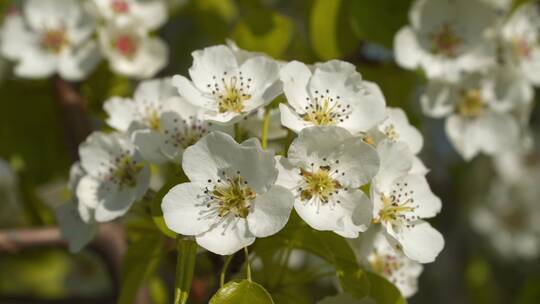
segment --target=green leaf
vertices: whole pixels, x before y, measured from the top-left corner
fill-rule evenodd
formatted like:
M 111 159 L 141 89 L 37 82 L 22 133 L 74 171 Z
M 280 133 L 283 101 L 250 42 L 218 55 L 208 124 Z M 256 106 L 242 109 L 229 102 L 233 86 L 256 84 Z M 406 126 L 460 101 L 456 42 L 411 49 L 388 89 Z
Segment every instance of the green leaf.
M 343 57 L 352 51 L 358 42 L 349 24 L 347 16 L 347 7 L 350 1 L 348 0 L 315 0 L 312 7 L 310 21 L 310 36 L 315 53 L 323 60 L 333 59 Z
M 196 256 L 198 247 L 194 239 L 190 238 L 178 238 L 177 245 L 178 254 L 176 272 L 175 292 L 174 303 L 177 304 L 184 304 L 187 302 L 191 288 L 195 265 Z
M 163 246 L 164 238 L 158 234 L 145 234 L 138 241 L 131 244 L 126 254 L 123 265 L 122 274 L 122 279 L 119 299 L 117 303 L 124 304 L 129 304 L 133 303 L 138 290 L 143 284 L 156 270 L 163 255 Z
M 210 299 L 209 304 L 255 304 L 253 303 L 262 304 L 272 304 L 274 303 L 269 293 L 260 285 L 254 282 L 246 280 L 240 281 L 231 281 L 218 290 L 216 294 Z
M 288 18 L 278 13 L 262 9 L 257 10 L 250 10 L 245 17 L 239 21 L 233 31 L 232 36 L 235 41 L 241 48 L 252 51 L 264 52 L 273 57 L 280 57 L 287 48 L 290 43 L 294 29 L 292 21 Z
M 399 29 L 407 23 L 407 14 L 411 1 L 409 0 L 396 0 L 378 1 L 358 0 L 351 2 L 348 10 L 351 27 L 356 36 L 360 39 L 369 41 L 379 43 L 387 47 L 392 48 L 394 36 Z
M 335 267 L 337 275 L 345 291 L 349 292 L 359 298 L 368 295 L 370 284 L 362 269 L 358 265 L 354 253 L 345 239 L 332 232 L 326 232 L 316 231 L 299 219 L 297 215 L 292 215 L 287 225 L 280 233 L 268 238 L 259 240 L 255 250 L 267 250 L 272 248 L 287 247 L 306 250 L 324 259 Z
M 370 288 L 369 297 L 373 299 L 376 303 L 381 304 L 406 304 L 406 300 L 402 296 L 400 292 L 397 287 L 384 278 L 374 273 L 370 272 L 365 272 L 366 275 L 370 283 Z

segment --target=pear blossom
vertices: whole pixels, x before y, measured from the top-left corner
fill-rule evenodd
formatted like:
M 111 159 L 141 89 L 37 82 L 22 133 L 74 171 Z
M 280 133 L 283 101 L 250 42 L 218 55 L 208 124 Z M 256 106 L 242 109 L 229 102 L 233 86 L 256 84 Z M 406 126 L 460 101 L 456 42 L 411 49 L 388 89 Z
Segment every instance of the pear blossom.
M 540 13 L 536 3 L 528 3 L 520 6 L 510 17 L 502 28 L 500 33 L 503 52 L 503 58 L 507 64 L 517 67 L 530 82 L 535 85 L 540 85 L 540 73 L 537 72 L 540 68 L 540 44 L 539 40 L 540 28 Z
M 176 89 L 172 85 L 170 78 L 143 80 L 136 89 L 133 98 L 127 98 L 113 97 L 105 102 L 104 107 L 109 116 L 106 122 L 117 130 L 131 133 L 133 142 L 138 148 L 143 158 L 151 163 L 162 163 L 167 161 L 180 162 L 183 150 L 194 143 L 211 130 L 218 129 L 231 133 L 230 128 L 220 128 L 209 122 L 204 120 L 202 109 L 192 105 L 179 96 Z
M 394 49 L 397 63 L 404 68 L 411 69 L 422 68 L 430 79 L 435 78 L 443 78 L 449 80 L 457 80 L 462 72 L 467 72 L 483 70 L 495 63 L 495 48 L 489 32 L 491 28 L 498 20 L 498 9 L 487 1 L 469 0 L 416 0 L 411 7 L 409 13 L 409 20 L 410 24 L 399 30 L 394 39 Z
M 369 130 L 384 119 L 385 112 L 385 99 L 379 87 L 372 82 L 364 81 L 353 65 L 343 61 L 334 60 L 323 63 L 315 64 L 311 69 L 301 62 L 293 61 L 287 64 L 281 69 L 280 76 L 283 83 L 283 89 L 289 105 L 280 104 L 281 118 L 282 124 L 286 127 L 297 133 L 304 128 L 311 126 L 336 126 L 344 128 L 353 133 Z
M 106 120 L 107 124 L 119 131 L 126 132 L 132 132 L 139 129 L 147 129 L 160 130 L 160 115 L 169 111 L 182 111 L 182 105 L 179 97 L 174 87 L 172 87 L 171 78 L 162 78 L 143 81 L 136 88 L 132 98 L 113 97 L 107 100 L 104 104 L 104 109 L 108 116 Z
M 413 155 L 404 143 L 387 141 L 380 143 L 377 149 L 380 160 L 380 168 L 371 185 L 371 198 L 374 204 L 373 213 L 373 222 L 381 225 L 384 229 L 385 236 L 395 249 L 400 250 L 409 258 L 420 263 L 427 263 L 432 262 L 442 249 L 444 245 L 444 240 L 441 234 L 423 219 L 434 217 L 441 210 L 441 200 L 433 194 L 424 175 L 410 173 L 413 163 Z
M 218 125 L 204 119 L 204 110 L 189 103 L 180 97 L 174 97 L 175 105 L 177 109 L 161 113 L 159 120 L 159 129 L 147 128 L 135 131 L 132 137 L 133 142 L 138 148 L 144 159 L 154 163 L 160 163 L 167 161 L 177 163 L 181 163 L 183 153 L 186 148 L 194 144 L 205 135 L 214 130 L 218 130 L 230 134 L 233 132 L 231 127 Z
M 265 56 L 251 54 L 247 56 L 239 51 L 224 45 L 217 45 L 193 52 L 193 64 L 189 71 L 191 81 L 184 76 L 178 75 L 173 76 L 173 84 L 178 90 L 181 96 L 194 105 L 205 109 L 205 119 L 224 124 L 231 124 L 237 122 L 242 118 L 255 110 L 268 104 L 281 93 L 281 84 L 279 80 L 279 64 Z
M 374 128 L 366 132 L 363 137 L 364 141 L 375 146 L 380 142 L 384 140 L 405 142 L 414 154 L 419 153 L 423 145 L 423 138 L 420 132 L 415 127 L 410 124 L 405 112 L 401 109 L 388 107 L 386 110 L 386 118 Z
M 143 162 L 140 153 L 125 134 L 119 133 L 106 134 L 99 132 L 94 132 L 80 145 L 79 150 L 81 165 L 86 174 L 81 178 L 76 188 L 76 193 L 79 205 L 93 211 L 93 217 L 98 222 L 104 222 L 113 220 L 125 214 L 134 202 L 142 198 L 149 186 L 150 176 L 149 166 Z M 79 213 L 84 220 L 83 211 Z
M 279 173 L 277 184 L 289 189 L 295 196 L 294 207 L 299 216 L 309 225 L 316 230 L 331 231 L 348 238 L 358 237 L 358 233 L 366 230 L 371 221 L 372 205 L 368 198 L 359 188 L 370 181 L 379 168 L 379 161 L 376 151 L 342 127 L 312 127 L 303 129 L 289 147 L 288 158 L 276 157 Z
M 537 258 L 540 254 L 540 212 L 538 208 L 538 202 L 540 198 L 540 192 L 538 188 L 538 180 L 540 173 L 537 166 L 536 175 L 523 176 L 518 183 L 511 183 L 500 178 L 495 179 L 492 183 L 486 196 L 472 211 L 469 218 L 473 228 L 480 234 L 486 237 L 493 248 L 503 257 L 509 259 L 527 259 L 531 260 Z
M 100 28 L 98 32 L 100 45 L 103 52 L 108 61 L 111 68 L 114 72 L 130 77 L 137 78 L 148 78 L 153 76 L 159 72 L 168 63 L 168 46 L 161 38 L 150 35 L 143 27 L 137 26 L 136 20 L 131 23 L 119 25 L 112 23 L 106 25 Z
M 163 0 L 92 0 L 94 11 L 103 19 L 110 23 L 115 23 L 121 26 L 135 23 L 147 30 L 155 30 L 164 24 L 167 19 L 167 3 Z
M 15 12 L 7 16 L 1 34 L 2 45 L 1 52 L 7 58 L 15 61 L 15 74 L 20 77 L 29 78 L 42 78 L 51 76 L 56 73 L 68 80 L 76 81 L 85 78 L 95 67 L 100 59 L 100 53 L 96 43 L 90 39 L 95 29 L 95 22 L 85 11 L 78 1 L 64 0 L 29 0 L 24 3 L 22 12 Z
M 418 291 L 418 278 L 423 270 L 422 264 L 410 259 L 401 252 L 395 249 L 381 233 L 378 233 L 373 240 L 368 254 L 364 257 L 363 262 L 368 269 L 384 277 L 398 288 L 405 298 L 413 296 Z
M 88 244 L 96 235 L 98 228 L 97 223 L 93 217 L 94 210 L 83 204 L 79 204 L 76 198 L 72 198 L 71 200 L 58 206 L 55 210 L 56 217 L 62 237 L 67 240 L 69 249 L 72 252 L 78 252 Z M 75 192 L 80 181 L 86 174 L 86 173 L 78 161 L 71 166 L 68 187 L 70 191 Z
M 491 155 L 499 154 L 518 145 L 520 129 L 518 119 L 513 115 L 512 111 L 521 105 L 529 104 L 532 99 L 533 91 L 528 82 L 509 67 L 501 67 L 492 71 L 489 75 L 475 74 L 465 75 L 459 82 L 451 83 L 443 81 L 433 81 L 429 83 L 425 93 L 422 97 L 421 101 L 424 113 L 433 117 L 447 117 L 445 126 L 447 135 L 454 146 L 464 159 L 469 160 L 481 152 Z
M 241 144 L 236 143 L 232 137 L 223 132 L 213 131 L 185 150 L 182 165 L 185 173 L 191 181 L 173 187 L 163 198 L 162 207 L 165 223 L 172 230 L 182 235 L 195 236 L 196 241 L 200 246 L 220 255 L 229 255 L 254 242 L 257 237 L 265 237 L 275 234 L 285 226 L 291 212 L 294 198 L 288 190 L 275 184 L 278 173 L 272 153 L 262 150 L 257 140 L 249 140 Z

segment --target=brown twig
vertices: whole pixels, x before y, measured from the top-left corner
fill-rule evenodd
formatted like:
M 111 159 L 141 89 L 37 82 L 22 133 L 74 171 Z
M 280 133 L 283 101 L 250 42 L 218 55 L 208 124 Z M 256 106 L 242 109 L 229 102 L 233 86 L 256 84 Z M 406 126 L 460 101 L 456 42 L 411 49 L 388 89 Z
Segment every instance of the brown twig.
M 64 129 L 66 133 L 66 137 L 71 155 L 73 160 L 78 160 L 78 146 L 90 133 L 92 129 L 91 125 L 85 110 L 85 104 L 84 99 L 81 94 L 78 87 L 74 84 L 66 81 L 59 77 L 56 77 L 52 79 L 57 98 L 56 99 L 61 112 L 64 125 Z
M 97 235 L 88 247 L 102 257 L 108 268 L 114 284 L 113 290 L 118 291 L 121 280 L 122 262 L 127 249 L 127 244 L 125 232 L 123 226 L 118 223 L 111 222 L 100 225 Z M 22 251 L 46 247 L 64 247 L 68 244 L 63 240 L 58 227 L 43 227 L 41 228 L 29 228 L 0 231 L 0 253 L 15 254 Z M 144 303 L 148 303 L 148 293 L 145 288 L 141 288 L 135 302 L 140 304 Z M 33 299 L 25 299 L 26 303 L 42 303 L 38 301 L 31 302 Z M 114 295 L 115 299 L 118 296 Z

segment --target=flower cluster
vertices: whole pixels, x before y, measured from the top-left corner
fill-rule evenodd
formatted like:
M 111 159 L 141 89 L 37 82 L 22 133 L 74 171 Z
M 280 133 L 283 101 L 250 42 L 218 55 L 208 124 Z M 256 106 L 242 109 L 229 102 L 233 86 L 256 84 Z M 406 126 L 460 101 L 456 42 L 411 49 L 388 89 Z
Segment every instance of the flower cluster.
M 67 80 L 76 81 L 82 80 L 94 70 L 103 57 L 107 58 L 110 68 L 115 72 L 129 77 L 140 78 L 152 77 L 167 64 L 168 47 L 161 39 L 149 34 L 160 27 L 167 19 L 167 8 L 165 0 L 100 0 L 84 1 L 62 0 L 26 0 L 20 9 L 15 7 L 11 9 L 5 18 L 0 37 L 2 41 L 1 54 L 16 63 L 14 71 L 17 76 L 25 78 L 44 78 L 56 74 Z
M 140 82 L 132 98 L 113 97 L 105 102 L 106 123 L 116 131 L 110 133 L 94 132 L 80 147 L 80 165 L 74 165 L 71 187 L 76 194 L 76 203 L 58 211 L 68 215 L 66 237 L 74 237 L 75 223 L 86 223 L 86 239 L 77 240 L 76 250 L 93 235 L 95 223 L 110 221 L 124 215 L 134 202 L 144 199 L 145 192 L 167 187 L 161 205 L 164 222 L 169 229 L 184 236 L 192 236 L 201 247 L 221 255 L 230 255 L 262 238 L 276 234 L 286 225 L 293 209 L 305 223 L 315 230 L 332 232 L 349 239 L 357 238 L 369 229 L 377 231 L 374 242 L 365 246 L 376 248 L 369 267 L 391 279 L 409 296 L 416 290 L 412 286 L 424 263 L 432 262 L 443 248 L 444 238 L 425 220 L 436 215 L 441 209 L 441 202 L 431 191 L 425 176 L 428 171 L 416 154 L 423 148 L 423 138 L 401 109 L 386 107 L 385 98 L 377 85 L 363 79 L 352 64 L 337 60 L 309 65 L 296 61 L 281 63 L 263 54 L 244 51 L 231 43 L 192 52 L 193 64 L 187 77 L 180 75 Z M 170 170 L 177 172 L 180 163 L 184 180 L 171 188 Z M 287 98 L 282 102 L 277 97 L 282 94 Z M 288 134 L 292 141 L 282 139 Z
M 396 60 L 400 66 L 409 69 L 421 68 L 429 80 L 421 101 L 423 110 L 426 115 L 436 118 L 446 118 L 445 125 L 446 132 L 452 144 L 464 159 L 469 160 L 478 154 L 498 155 L 520 144 L 528 120 L 534 93 L 532 86 L 540 84 L 538 69 L 540 65 L 540 44 L 537 37 L 540 31 L 538 6 L 534 3 L 524 4 L 511 13 L 510 1 L 460 0 L 416 0 L 409 13 L 410 24 L 399 31 L 395 37 L 394 43 Z
M 498 156 L 495 161 L 497 175 L 495 179 L 490 182 L 487 194 L 482 195 L 478 205 L 473 209 L 470 215 L 470 222 L 477 232 L 486 237 L 493 248 L 503 257 L 509 259 L 522 259 L 531 260 L 537 258 L 540 254 L 540 212 L 537 207 L 540 194 L 537 184 L 540 177 L 540 158 L 537 150 L 527 149 L 518 149 Z

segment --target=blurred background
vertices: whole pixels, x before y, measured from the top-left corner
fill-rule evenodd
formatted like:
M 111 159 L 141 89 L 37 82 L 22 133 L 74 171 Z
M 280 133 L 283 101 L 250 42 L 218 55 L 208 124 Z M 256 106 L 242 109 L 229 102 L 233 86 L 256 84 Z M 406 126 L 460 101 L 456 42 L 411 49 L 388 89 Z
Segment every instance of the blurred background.
M 428 178 L 434 191 L 443 201 L 443 211 L 432 223 L 445 236 L 446 246 L 436 262 L 427 265 L 420 279 L 418 293 L 410 299 L 409 303 L 540 303 L 540 261 L 537 254 L 519 255 L 498 246 L 497 240 L 476 225 L 482 216 L 475 216 L 476 206 L 503 197 L 492 190 L 504 187 L 497 184 L 497 171 L 489 157 L 479 156 L 467 164 L 453 149 L 444 133 L 444 121 L 427 118 L 421 114 L 418 97 L 426 81 L 422 74 L 400 69 L 393 60 L 392 45 L 394 35 L 406 22 L 410 0 L 169 0 L 170 10 L 169 21 L 157 32 L 170 46 L 168 66 L 157 76 L 185 74 L 192 62 L 190 53 L 194 50 L 232 40 L 246 50 L 264 52 L 277 59 L 302 61 L 308 63 L 338 58 L 354 63 L 364 78 L 377 83 L 384 93 L 388 105 L 403 108 L 413 124 L 419 128 L 425 138 L 424 148 L 420 155 L 430 170 Z M 84 82 L 68 83 L 56 77 L 42 80 L 27 80 L 16 78 L 8 61 L 0 60 L 0 303 L 113 303 L 118 295 L 122 264 L 137 270 L 137 256 L 118 260 L 127 245 L 121 242 L 124 233 L 132 240 L 151 224 L 133 217 L 125 220 L 128 229 L 121 231 L 109 226 L 90 247 L 75 255 L 69 254 L 56 232 L 53 208 L 69 198 L 67 183 L 69 167 L 77 158 L 77 146 L 90 131 L 105 128 L 102 104 L 109 96 L 130 96 L 137 82 L 111 72 L 104 62 Z M 321 260 L 302 252 L 294 252 L 289 264 L 298 260 L 287 273 L 268 278 L 264 273 L 255 273 L 266 287 L 270 285 L 279 295 L 275 303 L 314 303 L 333 283 L 300 286 L 292 283 L 307 275 L 302 265 L 306 263 L 325 266 Z M 154 273 L 141 275 L 146 280 L 143 297 L 150 303 L 170 303 L 174 278 L 175 255 L 165 244 L 166 253 L 144 251 L 157 256 Z M 217 287 L 216 269 L 221 269 L 222 259 L 208 254 L 198 260 L 192 303 L 204 303 Z M 12 229 L 39 228 L 42 234 L 28 236 L 26 245 L 15 248 L 6 245 Z M 530 122 L 533 138 L 539 134 L 539 109 L 535 107 Z M 17 1 L 0 0 L 0 15 L 5 16 Z M 524 190 L 518 189 L 503 198 L 510 204 L 516 204 Z M 540 171 L 534 151 L 527 166 Z M 540 192 L 526 197 L 540 208 Z M 529 180 L 528 189 L 540 187 L 540 178 Z M 511 227 L 520 226 L 519 217 L 508 218 Z M 241 257 L 233 259 L 233 273 L 241 263 Z

